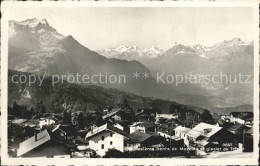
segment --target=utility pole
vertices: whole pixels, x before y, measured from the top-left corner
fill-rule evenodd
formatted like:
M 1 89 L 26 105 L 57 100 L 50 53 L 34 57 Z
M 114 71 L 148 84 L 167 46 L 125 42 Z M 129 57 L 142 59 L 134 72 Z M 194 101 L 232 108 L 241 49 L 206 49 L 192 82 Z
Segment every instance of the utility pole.
M 170 130 L 170 158 L 171 156 L 171 149 L 172 151 L 171 139 L 172 135 Z
M 244 130 L 244 125 L 243 128 L 243 135 L 242 144 L 243 142 L 242 147 L 242 152 L 244 152 L 244 133 L 245 135 Z

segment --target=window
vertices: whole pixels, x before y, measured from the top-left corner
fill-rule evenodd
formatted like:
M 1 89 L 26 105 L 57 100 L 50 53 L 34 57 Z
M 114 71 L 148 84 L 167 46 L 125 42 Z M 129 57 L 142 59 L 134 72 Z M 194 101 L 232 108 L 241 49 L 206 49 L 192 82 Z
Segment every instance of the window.
M 104 136 L 102 136 L 102 140 L 104 140 Z
M 102 144 L 101 147 L 101 149 L 104 149 L 104 144 Z
M 114 144 L 112 143 L 114 142 L 110 141 L 110 145 Z
M 110 133 L 110 137 L 114 136 L 113 135 L 113 133 Z

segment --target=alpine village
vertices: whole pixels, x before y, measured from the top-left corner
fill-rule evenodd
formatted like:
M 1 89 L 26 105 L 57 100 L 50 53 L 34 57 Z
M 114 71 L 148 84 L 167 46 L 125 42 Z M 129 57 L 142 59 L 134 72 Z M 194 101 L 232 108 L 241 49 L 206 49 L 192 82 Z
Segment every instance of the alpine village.
M 127 99 L 120 95 L 116 100 L 114 106 L 109 106 L 100 111 L 91 111 L 93 110 L 71 112 L 69 108 L 60 113 L 47 113 L 44 105 L 41 100 L 35 109 L 28 110 L 14 102 L 13 106 L 8 108 L 8 148 L 9 156 L 14 157 L 43 157 L 66 158 L 95 158 L 99 157 L 110 158 L 114 157 L 121 158 L 156 157 L 206 157 L 213 154 L 217 155 L 226 153 L 253 152 L 253 112 L 231 112 L 228 114 L 220 114 L 216 120 L 208 110 L 198 113 L 182 110 L 183 108 L 171 104 L 168 113 L 162 113 L 158 108 L 143 108 L 133 109 L 128 103 Z

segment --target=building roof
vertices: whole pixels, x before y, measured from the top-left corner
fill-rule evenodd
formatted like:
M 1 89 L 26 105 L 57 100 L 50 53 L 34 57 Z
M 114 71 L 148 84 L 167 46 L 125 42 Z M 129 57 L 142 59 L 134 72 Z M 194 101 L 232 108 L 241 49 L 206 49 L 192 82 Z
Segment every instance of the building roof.
M 175 131 L 173 130 L 177 127 L 175 126 L 169 126 L 165 124 L 161 124 L 163 125 L 158 126 L 157 131 L 159 131 L 166 134 L 171 135 L 173 135 Z
M 136 122 L 131 125 L 129 126 L 141 126 L 145 128 L 146 129 L 147 129 L 155 127 L 155 123 L 149 122 Z
M 39 120 L 37 119 L 30 119 L 23 123 L 24 126 L 28 126 L 34 128 L 32 127 L 36 127 L 39 123 Z
M 108 124 L 106 124 L 101 126 L 97 128 L 96 128 L 91 131 L 88 132 L 86 136 L 86 138 L 89 138 L 94 136 L 105 131 L 110 131 L 116 133 L 117 133 L 126 137 L 128 137 L 128 134 L 122 130 L 118 128 Z
M 120 111 L 121 111 L 121 108 L 113 108 L 110 113 L 107 114 L 101 117 L 104 119 L 108 118 L 114 115 Z
M 201 123 L 196 126 L 190 130 L 187 134 L 188 135 L 196 138 L 200 136 L 208 137 L 208 138 L 215 134 L 223 128 L 221 127 L 220 127 L 209 124 L 201 122 Z
M 48 132 L 46 131 L 48 130 L 45 130 L 37 134 L 37 140 L 35 140 L 35 136 L 32 137 L 28 139 L 23 142 L 20 143 L 19 148 L 17 151 L 17 155 L 18 157 L 23 155 L 28 152 L 45 143 L 51 139 L 51 138 Z
M 18 125 L 23 123 L 27 121 L 27 119 L 15 119 L 10 121 L 12 122 L 10 123 L 17 124 L 18 124 Z
M 239 129 L 244 125 L 241 124 L 230 124 L 232 125 L 228 128 L 226 129 L 229 131 L 237 131 Z
M 201 140 L 199 140 L 193 143 L 200 145 L 205 146 L 210 143 L 206 140 L 204 139 Z
M 245 133 L 253 135 L 252 134 L 254 133 L 253 128 L 250 128 L 250 129 L 245 132 Z
M 134 132 L 129 135 L 130 141 L 133 143 L 139 143 L 143 142 L 149 138 L 153 136 L 152 135 L 145 133 L 141 132 L 137 130 L 137 131 Z
M 145 114 L 151 116 L 149 115 L 154 114 L 155 117 L 156 110 L 147 108 L 143 108 L 145 109 L 138 109 L 138 112 L 134 115 L 137 116 L 141 114 Z
M 176 127 L 174 130 L 182 133 L 186 133 L 190 131 L 192 129 L 180 126 Z
M 191 137 L 196 138 L 202 135 L 203 134 L 199 131 L 193 130 L 191 129 L 188 133 L 187 131 L 187 135 Z
M 174 136 L 171 136 L 171 140 L 172 139 L 176 141 L 178 141 L 182 140 L 182 138 Z

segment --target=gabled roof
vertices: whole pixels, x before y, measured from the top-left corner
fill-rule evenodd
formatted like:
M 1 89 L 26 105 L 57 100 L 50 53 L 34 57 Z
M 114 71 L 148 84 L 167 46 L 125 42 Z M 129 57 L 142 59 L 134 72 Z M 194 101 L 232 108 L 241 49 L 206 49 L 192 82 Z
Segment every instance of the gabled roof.
M 28 126 L 34 128 L 32 127 L 36 127 L 39 123 L 39 120 L 37 119 L 30 119 L 23 123 L 24 126 Z
M 138 109 L 138 112 L 134 115 L 137 116 L 141 114 L 144 114 L 149 115 L 154 114 L 155 116 L 156 110 L 147 108 L 143 108 L 145 109 Z
M 149 122 L 136 122 L 131 125 L 129 126 L 141 126 L 145 128 L 146 129 L 147 129 L 155 127 L 155 123 Z
M 221 127 L 220 127 L 209 124 L 201 122 L 201 123 L 196 126 L 190 130 L 187 134 L 188 135 L 196 138 L 200 136 L 208 137 L 208 138 L 215 134 L 223 128 Z
M 141 132 L 137 130 L 137 131 L 134 132 L 129 135 L 130 141 L 133 143 L 140 143 L 146 140 L 151 137 L 152 137 L 152 135 L 145 133 Z
M 176 127 L 174 130 L 182 133 L 186 133 L 190 131 L 192 129 L 180 126 Z
M 121 111 L 121 108 L 113 108 L 110 113 L 107 114 L 101 117 L 104 119 L 105 119 L 112 116 L 116 114 L 120 111 Z
M 241 124 L 231 124 L 229 128 L 227 128 L 227 130 L 232 131 L 236 131 L 244 126 Z
M 17 124 L 18 124 L 18 125 L 23 123 L 27 121 L 27 119 L 15 119 L 10 121 L 12 122 L 10 123 Z
M 210 143 L 206 140 L 204 139 L 200 140 L 199 140 L 195 142 L 193 142 L 199 145 L 205 146 Z
M 51 138 L 48 132 L 46 131 L 48 130 L 45 130 L 37 134 L 37 138 L 35 141 L 35 136 L 32 137 L 28 139 L 23 142 L 20 143 L 19 148 L 17 151 L 17 155 L 18 157 L 23 155 L 28 152 L 45 143 L 51 139 Z
M 171 135 L 173 135 L 175 131 L 173 130 L 177 127 L 175 126 L 169 126 L 165 124 L 161 124 L 163 125 L 158 126 L 157 131 L 159 131 L 166 134 Z
M 90 138 L 98 134 L 106 131 L 110 131 L 116 133 L 117 133 L 123 136 L 128 137 L 128 134 L 122 130 L 118 128 L 108 124 L 104 124 L 106 125 L 103 125 L 97 128 L 92 131 L 89 131 L 86 136 L 86 138 Z

